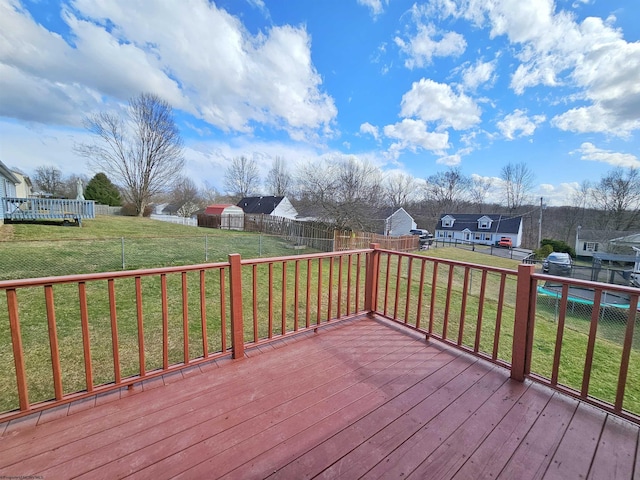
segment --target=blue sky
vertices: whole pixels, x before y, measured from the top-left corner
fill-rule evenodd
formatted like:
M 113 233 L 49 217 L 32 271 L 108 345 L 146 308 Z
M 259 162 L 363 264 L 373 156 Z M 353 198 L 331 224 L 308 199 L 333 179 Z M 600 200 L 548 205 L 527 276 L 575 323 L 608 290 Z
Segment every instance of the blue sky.
M 298 165 L 349 154 L 376 165 L 389 174 L 404 172 L 420 180 L 453 166 L 467 174 L 497 179 L 504 164 L 525 162 L 535 174 L 534 195 L 552 206 L 570 202 L 571 193 L 584 181 L 596 181 L 614 167 L 640 167 L 640 3 L 636 0 L 436 0 L 421 2 L 398 0 L 271 0 L 93 1 L 0 0 L 0 160 L 29 174 L 39 165 L 54 165 L 66 173 L 93 174 L 72 147 L 87 138 L 80 124 L 85 113 L 122 108 L 127 99 L 143 91 L 155 92 L 173 104 L 185 143 L 186 174 L 223 191 L 223 174 L 232 157 L 243 155 L 258 159 L 265 175 L 274 157 L 283 157 L 293 172 Z M 493 198 L 498 198 L 499 181 L 494 179 Z

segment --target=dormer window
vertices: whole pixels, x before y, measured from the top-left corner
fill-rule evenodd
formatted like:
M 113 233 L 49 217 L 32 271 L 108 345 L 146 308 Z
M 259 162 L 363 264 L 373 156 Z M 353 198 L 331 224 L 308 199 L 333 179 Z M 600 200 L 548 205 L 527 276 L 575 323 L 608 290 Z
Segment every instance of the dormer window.
M 441 220 L 443 228 L 444 227 L 452 227 L 455 221 L 456 220 L 452 217 L 448 215 L 445 216 L 441 218 L 443 219 Z
M 492 221 L 490 217 L 484 216 L 478 219 L 478 229 L 490 229 L 491 227 Z

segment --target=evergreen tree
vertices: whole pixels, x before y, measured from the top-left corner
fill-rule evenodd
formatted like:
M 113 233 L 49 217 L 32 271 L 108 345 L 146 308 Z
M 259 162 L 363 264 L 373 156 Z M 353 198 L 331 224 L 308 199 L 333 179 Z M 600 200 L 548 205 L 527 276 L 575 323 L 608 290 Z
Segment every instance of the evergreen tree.
M 113 206 L 120 206 L 122 203 L 119 190 L 109 179 L 104 173 L 98 173 L 89 181 L 85 189 L 84 195 L 87 200 L 93 200 L 98 203 Z

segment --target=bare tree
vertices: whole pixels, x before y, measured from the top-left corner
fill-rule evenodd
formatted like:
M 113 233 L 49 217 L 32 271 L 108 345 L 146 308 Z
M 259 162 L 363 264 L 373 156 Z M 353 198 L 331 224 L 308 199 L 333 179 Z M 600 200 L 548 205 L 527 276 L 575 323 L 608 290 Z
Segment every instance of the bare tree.
M 433 202 L 437 205 L 440 212 L 454 212 L 461 203 L 468 200 L 471 184 L 470 178 L 463 175 L 459 168 L 454 167 L 444 172 L 439 172 L 427 178 L 427 183 L 425 188 L 425 192 L 427 200 Z
M 225 187 L 229 195 L 240 198 L 245 197 L 255 192 L 260 184 L 260 180 L 257 163 L 254 159 L 249 159 L 244 156 L 233 158 L 231 164 L 227 169 L 225 173 Z
M 40 191 L 54 196 L 63 194 L 64 183 L 62 177 L 62 172 L 58 169 L 52 166 L 41 166 L 36 168 L 34 178 L 35 185 Z
M 319 164 L 302 166 L 298 173 L 298 178 L 301 200 L 313 206 L 316 210 L 313 215 L 340 227 L 373 231 L 381 226 L 382 220 L 376 217 L 382 195 L 381 178 L 381 173 L 378 168 L 366 162 L 362 162 L 354 157 L 343 157 L 339 156 Z
M 203 206 L 203 201 L 200 195 L 200 191 L 194 182 L 190 179 L 183 176 L 179 176 L 172 186 L 170 196 L 170 202 L 177 207 L 177 214 L 184 217 L 189 217 Z
M 103 112 L 86 118 L 84 123 L 87 130 L 95 136 L 94 143 L 84 143 L 76 146 L 76 152 L 89 159 L 90 165 L 97 171 L 106 172 L 121 186 L 125 199 L 135 205 L 137 215 L 141 216 L 153 197 L 166 189 L 181 171 L 184 164 L 182 139 L 175 123 L 172 107 L 158 96 L 148 93 L 143 93 L 130 99 L 124 118 L 116 114 Z
M 205 186 L 200 191 L 200 196 L 205 204 L 208 205 L 217 203 L 220 197 L 220 192 L 212 185 L 209 182 L 205 181 Z
M 596 184 L 591 191 L 594 206 L 603 212 L 603 228 L 610 228 L 614 230 L 627 230 L 636 226 L 640 212 L 640 172 L 633 168 L 625 169 L 617 168 L 611 171 Z
M 383 186 L 386 200 L 393 208 L 406 207 L 411 200 L 415 198 L 417 186 L 415 179 L 410 175 L 396 172 L 387 176 L 384 181 Z
M 492 178 L 481 177 L 474 174 L 471 178 L 469 197 L 470 197 L 471 202 L 475 203 L 479 209 L 477 213 L 483 213 L 484 206 L 486 198 L 495 183 Z
M 269 172 L 265 183 L 267 188 L 268 192 L 275 196 L 285 196 L 290 193 L 290 190 L 292 186 L 292 178 L 286 168 L 284 161 L 281 157 L 275 157 L 272 164 L 272 167 Z
M 528 201 L 535 177 L 534 174 L 524 162 L 516 164 L 509 163 L 502 168 L 501 173 L 502 187 L 507 208 L 513 210 L 517 209 Z

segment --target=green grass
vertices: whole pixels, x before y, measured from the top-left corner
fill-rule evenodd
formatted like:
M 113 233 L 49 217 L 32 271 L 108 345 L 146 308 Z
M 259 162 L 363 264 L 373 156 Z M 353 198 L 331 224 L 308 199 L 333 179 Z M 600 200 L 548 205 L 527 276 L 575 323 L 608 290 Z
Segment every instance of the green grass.
M 3 260 L 0 280 L 101 272 L 226 261 L 229 253 L 239 253 L 244 258 L 281 256 L 314 252 L 310 249 L 293 250 L 288 242 L 278 237 L 241 232 L 185 226 L 144 218 L 109 216 L 100 216 L 95 219 L 85 221 L 82 228 L 51 225 L 0 225 L 0 255 Z

